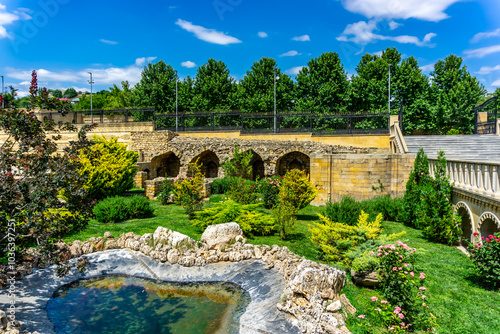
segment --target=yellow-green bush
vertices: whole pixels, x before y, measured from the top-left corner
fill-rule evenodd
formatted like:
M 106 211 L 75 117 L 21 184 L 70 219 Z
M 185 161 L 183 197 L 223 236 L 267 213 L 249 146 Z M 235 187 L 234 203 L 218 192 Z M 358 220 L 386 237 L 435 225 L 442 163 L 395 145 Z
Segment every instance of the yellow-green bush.
M 192 218 L 197 210 L 201 210 L 203 198 L 202 194 L 203 188 L 204 176 L 201 170 L 201 165 L 196 162 L 194 163 L 189 163 L 189 169 L 193 176 L 185 178 L 181 177 L 174 179 L 173 189 L 174 197 L 176 204 L 181 206 L 185 209 L 187 214 Z
M 375 220 L 369 223 L 368 219 L 369 215 L 362 211 L 358 219 L 357 225 L 353 226 L 341 223 L 334 222 L 323 216 L 318 213 L 321 223 L 316 223 L 311 230 L 311 241 L 318 246 L 326 261 L 341 262 L 348 265 L 351 263 L 347 253 L 355 251 L 357 247 L 368 241 L 377 239 L 381 231 L 382 214 L 378 214 Z
M 134 177 L 137 171 L 136 165 L 138 158 L 138 154 L 133 151 L 127 151 L 127 145 L 118 142 L 118 138 L 112 138 L 108 140 L 103 136 L 93 136 L 94 144 L 88 154 L 80 153 L 80 161 L 82 165 L 80 172 L 82 174 L 86 174 L 87 180 L 85 187 L 92 198 L 98 199 L 118 195 L 133 187 Z
M 307 206 L 317 195 L 317 190 L 309 180 L 306 174 L 296 169 L 294 169 L 287 172 L 282 181 L 279 196 L 281 202 L 287 203 L 294 208 L 296 212 Z

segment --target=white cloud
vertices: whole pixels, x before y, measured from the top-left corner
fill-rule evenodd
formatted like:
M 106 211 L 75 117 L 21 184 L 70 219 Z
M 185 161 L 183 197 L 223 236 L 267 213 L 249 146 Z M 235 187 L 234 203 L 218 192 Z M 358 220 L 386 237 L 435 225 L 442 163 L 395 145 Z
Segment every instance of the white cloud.
M 142 58 L 137 58 L 135 61 L 135 65 L 138 66 L 144 66 L 145 64 L 150 62 L 156 59 L 158 57 L 140 57 Z
M 363 51 L 364 53 L 364 47 L 363 47 L 360 49 L 361 50 L 355 53 L 354 54 L 354 55 L 358 55 L 362 53 Z
M 294 50 L 290 50 L 292 51 L 289 51 L 281 55 L 280 56 L 280 57 L 284 57 L 293 56 L 299 55 L 300 54 L 296 51 Z
M 463 51 L 465 52 L 463 53 L 469 58 L 481 58 L 483 57 L 491 54 L 500 52 L 500 45 L 495 45 L 487 47 Z
M 397 19 L 404 19 L 413 18 L 428 21 L 440 21 L 449 17 L 444 11 L 453 4 L 462 0 L 396 0 L 392 1 L 382 0 L 340 0 L 346 10 L 363 15 L 368 18 Z
M 189 32 L 194 33 L 197 38 L 210 43 L 222 45 L 226 45 L 236 43 L 242 43 L 239 39 L 228 35 L 222 32 L 217 31 L 213 29 L 208 29 L 202 26 L 194 25 L 190 22 L 182 20 L 183 19 L 178 19 L 175 24 L 179 26 L 183 29 Z
M 482 32 L 478 33 L 472 38 L 470 42 L 475 43 L 483 39 L 487 38 L 500 36 L 500 28 L 490 32 Z
M 104 39 L 100 39 L 100 42 L 111 45 L 116 45 L 119 43 L 116 41 L 108 40 Z
M 398 28 L 400 26 L 401 26 L 403 25 L 394 21 L 391 21 L 387 24 L 389 24 L 390 30 L 394 30 Z
M 496 87 L 500 87 L 500 79 L 495 81 L 491 84 L 491 86 Z
M 500 65 L 496 65 L 495 67 L 489 67 L 487 66 L 481 67 L 479 71 L 475 73 L 482 74 L 488 74 L 495 71 L 500 71 Z
M 6 6 L 0 3 L 0 38 L 13 38 L 7 31 L 5 26 L 11 24 L 16 21 L 21 20 L 30 20 L 32 17 L 26 13 L 30 12 L 30 10 L 25 8 L 19 8 L 13 12 L 8 12 Z
M 304 66 L 296 66 L 298 67 L 294 67 L 289 69 L 285 71 L 287 74 L 294 75 L 298 75 L 300 71 L 303 67 L 306 67 Z
M 341 36 L 337 37 L 337 40 L 342 41 L 350 41 L 358 44 L 365 45 L 369 43 L 373 43 L 379 40 L 389 40 L 404 44 L 414 44 L 418 46 L 426 46 L 433 47 L 434 45 L 429 44 L 431 39 L 437 35 L 434 33 L 429 33 L 425 35 L 423 40 L 421 41 L 418 37 L 405 35 L 395 36 L 386 36 L 374 33 L 377 28 L 378 20 L 371 20 L 367 22 L 361 21 L 356 23 L 348 24 Z
M 378 51 L 370 54 L 381 57 L 383 53 L 383 50 L 379 51 Z
M 425 65 L 420 67 L 419 69 L 425 72 L 429 72 L 434 70 L 434 65 L 435 65 L 434 63 L 432 64 Z
M 306 41 L 310 41 L 310 39 L 309 35 L 303 35 L 301 36 L 296 36 L 292 38 L 292 40 L 297 41 L 302 41 L 302 42 Z
M 192 68 L 196 66 L 196 64 L 194 62 L 190 61 L 185 61 L 181 63 L 181 66 L 188 68 Z
M 44 69 L 37 69 L 37 75 L 39 82 L 50 87 L 66 87 L 71 86 L 67 83 L 80 84 L 87 84 L 89 77 L 88 72 L 92 72 L 94 81 L 96 85 L 104 85 L 119 84 L 123 81 L 128 80 L 131 85 L 134 85 L 141 80 L 142 65 L 152 60 L 156 59 L 156 57 L 145 57 L 136 59 L 135 63 L 129 66 L 123 67 L 90 68 L 79 70 L 72 70 L 52 71 Z M 6 69 L 6 77 L 22 81 L 17 85 L 25 86 L 29 86 L 31 79 L 31 70 L 23 70 L 7 67 Z M 78 90 L 84 90 L 84 88 L 78 88 Z
M 261 32 L 263 31 L 259 32 L 258 31 L 258 35 L 260 38 L 264 38 L 268 37 L 268 34 L 265 32 Z

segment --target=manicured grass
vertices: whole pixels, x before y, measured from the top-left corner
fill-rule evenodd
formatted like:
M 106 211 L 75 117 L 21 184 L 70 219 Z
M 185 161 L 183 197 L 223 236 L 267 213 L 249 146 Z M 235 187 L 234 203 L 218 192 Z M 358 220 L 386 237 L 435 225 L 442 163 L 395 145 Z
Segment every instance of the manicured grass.
M 421 231 L 393 222 L 384 222 L 383 226 L 385 234 L 398 233 L 405 230 L 407 234 L 400 240 L 417 249 L 418 259 L 417 266 L 420 271 L 426 273 L 427 301 L 439 324 L 438 333 L 462 334 L 471 333 L 500 333 L 500 291 L 487 291 L 476 282 L 471 261 L 455 247 L 429 242 L 423 238 Z M 156 213 L 153 218 L 130 220 L 116 224 L 101 224 L 93 219 L 84 231 L 66 237 L 64 241 L 85 240 L 91 237 L 102 236 L 105 231 L 109 231 L 116 237 L 125 232 L 133 232 L 137 234 L 152 233 L 160 225 L 188 235 L 196 240 L 200 239 L 202 231 L 192 227 L 183 209 L 173 204 L 163 206 L 157 201 L 150 201 Z M 318 251 L 310 240 L 309 226 L 318 220 L 316 213 L 322 213 L 325 208 L 309 206 L 299 212 L 295 228 L 286 240 L 281 240 L 278 233 L 270 236 L 257 236 L 248 238 L 248 243 L 286 246 L 295 253 L 309 259 L 318 261 Z M 360 314 L 367 314 L 372 307 L 371 296 L 382 297 L 381 292 L 348 284 L 344 291 Z M 225 195 L 213 195 L 205 206 L 225 200 Z M 370 327 L 360 332 L 367 333 L 383 333 L 384 329 Z M 370 323 L 369 316 L 362 321 Z M 269 214 L 270 210 L 261 209 Z
M 383 222 L 384 232 L 388 234 L 406 231 L 405 242 L 411 247 L 417 248 L 418 259 L 417 266 L 423 272 L 427 274 L 426 284 L 428 297 L 426 300 L 433 314 L 437 317 L 438 324 L 437 333 L 453 334 L 500 333 L 500 291 L 488 291 L 479 285 L 474 275 L 472 264 L 465 254 L 461 252 L 455 247 L 429 242 L 423 238 L 421 231 L 393 222 Z M 358 314 L 365 314 L 373 307 L 369 297 L 374 296 L 383 297 L 377 291 L 348 285 L 344 291 L 358 311 Z M 366 317 L 365 322 L 370 320 Z

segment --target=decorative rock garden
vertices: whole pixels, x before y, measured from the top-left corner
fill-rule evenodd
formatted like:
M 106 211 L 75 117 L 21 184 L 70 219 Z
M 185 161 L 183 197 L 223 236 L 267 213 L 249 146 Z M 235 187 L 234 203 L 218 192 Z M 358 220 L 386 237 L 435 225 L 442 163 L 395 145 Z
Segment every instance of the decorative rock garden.
M 239 225 L 235 223 L 208 226 L 202 236 L 200 242 L 180 233 L 159 226 L 155 232 L 140 236 L 130 232 L 115 238 L 107 231 L 102 237 L 65 244 L 61 242 L 57 244 L 57 252 L 62 259 L 68 259 L 72 268 L 77 262 L 82 263 L 84 257 L 88 259 L 87 269 L 83 274 L 74 269 L 61 279 L 55 278 L 55 266 L 36 271 L 19 282 L 18 318 L 25 328 L 51 334 L 50 322 L 44 308 L 47 301 L 58 287 L 81 278 L 112 274 L 123 274 L 166 281 L 226 281 L 236 283 L 249 292 L 252 300 L 241 319 L 240 333 L 351 333 L 345 326 L 345 312 L 356 312 L 346 297 L 341 294 L 346 278 L 346 272 L 305 259 L 289 251 L 287 247 L 248 244 Z M 0 333 L 27 333 L 6 324 L 0 312 Z M 31 262 L 34 267 L 38 265 L 38 255 L 32 254 Z M 25 301 L 30 311 L 25 313 Z M 254 320 L 261 318 L 257 325 Z M 0 297 L 0 303 L 6 302 Z M 34 306 L 33 298 L 37 299 Z

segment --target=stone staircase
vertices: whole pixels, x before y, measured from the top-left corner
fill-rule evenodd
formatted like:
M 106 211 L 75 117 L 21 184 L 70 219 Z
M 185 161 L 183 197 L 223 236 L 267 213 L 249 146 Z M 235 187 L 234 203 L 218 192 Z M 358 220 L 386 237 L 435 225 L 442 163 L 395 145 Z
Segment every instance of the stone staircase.
M 460 135 L 446 136 L 406 136 L 404 137 L 408 150 L 412 153 L 417 153 L 421 147 L 429 158 L 436 158 L 439 151 L 444 151 L 446 158 L 450 160 L 473 161 L 477 161 L 500 162 L 500 136 L 490 135 Z

